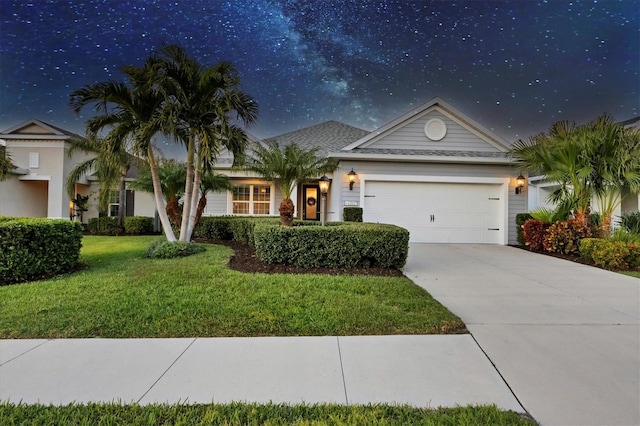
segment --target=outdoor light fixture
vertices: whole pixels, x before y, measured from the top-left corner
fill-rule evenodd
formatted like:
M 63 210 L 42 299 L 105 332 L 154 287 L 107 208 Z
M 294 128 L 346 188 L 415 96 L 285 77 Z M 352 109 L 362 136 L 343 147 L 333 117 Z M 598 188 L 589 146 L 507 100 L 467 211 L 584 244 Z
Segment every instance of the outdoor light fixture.
M 74 202 L 75 201 L 71 200 L 69 202 L 69 219 L 72 220 L 73 220 L 74 216 Z
M 357 175 L 357 174 L 352 168 L 350 172 L 348 173 L 349 185 L 349 190 L 353 190 L 353 186 L 355 182 Z
M 516 194 L 520 194 L 522 191 L 523 186 L 524 188 L 525 182 L 525 177 L 520 174 L 516 179 L 516 183 L 515 192 Z
M 329 189 L 330 184 L 332 180 L 325 175 L 323 175 L 319 180 L 319 187 L 321 194 L 321 209 L 320 213 L 321 221 L 321 226 L 324 226 L 326 221 L 325 217 L 326 213 L 326 195 Z

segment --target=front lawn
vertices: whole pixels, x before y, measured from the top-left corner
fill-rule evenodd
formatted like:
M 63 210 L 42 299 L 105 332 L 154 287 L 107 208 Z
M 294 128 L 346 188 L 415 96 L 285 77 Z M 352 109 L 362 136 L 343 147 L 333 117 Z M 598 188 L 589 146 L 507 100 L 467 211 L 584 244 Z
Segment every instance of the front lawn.
M 103 425 L 172 425 L 176 424 L 187 425 L 360 425 L 482 425 L 500 426 L 513 425 L 531 426 L 536 423 L 514 412 L 500 410 L 494 406 L 472 406 L 451 408 L 429 409 L 390 405 L 345 406 L 328 404 L 288 406 L 283 404 L 269 404 L 265 405 L 237 403 L 228 404 L 184 405 L 151 405 L 147 406 L 108 404 L 69 405 L 60 407 L 53 406 L 0 403 L 0 424 L 28 424 L 51 425 L 70 424 Z
M 404 277 L 261 274 L 247 274 L 231 270 L 226 265 L 233 251 L 225 246 L 207 245 L 206 251 L 189 257 L 164 260 L 143 258 L 145 249 L 155 237 L 115 237 L 85 236 L 81 257 L 88 267 L 75 273 L 50 279 L 0 287 L 0 338 L 173 337 L 328 335 L 427 334 L 464 331 L 464 324 L 425 291 Z
M 619 273 L 630 276 L 638 278 L 640 278 L 640 271 L 618 271 Z

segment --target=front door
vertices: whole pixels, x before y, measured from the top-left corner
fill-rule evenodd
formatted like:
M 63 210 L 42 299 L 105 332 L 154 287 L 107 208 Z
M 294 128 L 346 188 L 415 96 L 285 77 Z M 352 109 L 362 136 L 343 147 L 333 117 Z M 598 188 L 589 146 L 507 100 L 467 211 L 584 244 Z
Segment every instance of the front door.
M 303 220 L 320 220 L 320 193 L 318 185 L 303 185 Z

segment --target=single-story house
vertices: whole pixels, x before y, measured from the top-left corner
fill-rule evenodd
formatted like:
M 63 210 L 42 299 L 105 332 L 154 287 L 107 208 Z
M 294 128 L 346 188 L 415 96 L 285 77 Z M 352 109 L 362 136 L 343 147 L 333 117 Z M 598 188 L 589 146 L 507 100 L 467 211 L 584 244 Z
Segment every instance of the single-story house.
M 326 199 L 326 221 L 342 221 L 344 207 L 362 207 L 364 221 L 396 224 L 410 230 L 411 242 L 516 244 L 515 214 L 528 211 L 527 187 L 516 189 L 518 172 L 508 155 L 509 143 L 441 99 L 436 98 L 371 132 L 335 121 L 318 124 L 271 138 L 283 145 L 295 143 L 304 148 L 318 147 L 320 154 L 339 160 L 338 168 L 329 176 L 332 180 Z M 79 152 L 69 157 L 67 140 L 73 134 L 37 120 L 31 120 L 0 133 L 0 139 L 17 167 L 12 178 L 0 183 L 0 193 L 7 202 L 0 204 L 0 215 L 69 218 L 69 197 L 64 190 L 66 177 L 73 166 L 87 157 Z M 229 177 L 235 189 L 222 193 L 208 193 L 205 215 L 277 215 L 282 196 L 275 185 L 249 173 L 233 169 L 231 156 L 223 154 L 217 160 L 216 171 Z M 300 183 L 292 195 L 298 219 L 320 220 L 321 197 L 318 180 Z M 155 216 L 152 196 L 138 191 L 129 200 L 135 200 L 133 208 L 125 206 L 128 212 L 136 215 Z M 90 179 L 76 184 L 76 193 L 95 196 L 100 184 Z M 83 218 L 98 216 L 94 206 Z
M 364 221 L 396 224 L 409 229 L 412 242 L 516 244 L 515 214 L 528 211 L 526 188 L 516 190 L 518 173 L 508 155 L 509 143 L 441 99 L 434 99 L 371 132 L 334 121 L 319 124 L 271 138 L 283 145 L 295 143 L 304 148 L 318 147 L 321 154 L 339 159 L 339 167 L 329 176 L 332 181 L 327 197 L 326 220 L 342 221 L 344 207 L 362 206 Z M 225 194 L 213 193 L 208 196 L 206 215 L 261 214 L 276 215 L 281 196 L 273 184 L 241 171 L 231 170 L 232 157 L 222 155 L 217 162 L 217 171 L 230 177 L 235 189 Z M 292 196 L 298 217 L 310 220 L 319 220 L 320 194 L 318 180 L 300 184 Z M 350 185 L 350 175 L 355 182 Z
M 32 119 L 0 132 L 0 145 L 4 146 L 7 153 L 16 167 L 9 178 L 0 183 L 0 216 L 63 218 L 78 220 L 74 206 L 65 189 L 67 177 L 75 166 L 89 158 L 89 153 L 75 152 L 69 155 L 69 139 L 77 135 L 55 126 L 36 119 Z M 127 216 L 136 215 L 155 216 L 155 207 L 152 195 L 142 192 L 127 191 L 127 204 L 124 208 Z M 83 222 L 87 222 L 89 218 L 98 216 L 97 199 L 101 185 L 93 176 L 88 176 L 77 182 L 75 194 L 90 195 L 89 210 L 83 214 Z M 108 214 L 116 216 L 120 207 L 116 196 L 109 208 Z

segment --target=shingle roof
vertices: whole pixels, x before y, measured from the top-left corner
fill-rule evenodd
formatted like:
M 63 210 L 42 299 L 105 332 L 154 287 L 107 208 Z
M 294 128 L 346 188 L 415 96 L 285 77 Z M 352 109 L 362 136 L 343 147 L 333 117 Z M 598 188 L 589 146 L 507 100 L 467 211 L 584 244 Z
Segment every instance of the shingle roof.
M 304 149 L 308 149 L 319 148 L 318 154 L 324 156 L 331 152 L 339 150 L 344 147 L 363 137 L 370 133 L 368 131 L 335 121 L 329 121 L 322 123 L 266 139 L 265 142 L 270 141 L 274 141 L 283 146 L 294 143 Z

